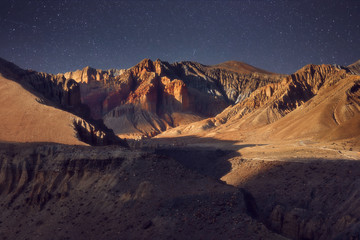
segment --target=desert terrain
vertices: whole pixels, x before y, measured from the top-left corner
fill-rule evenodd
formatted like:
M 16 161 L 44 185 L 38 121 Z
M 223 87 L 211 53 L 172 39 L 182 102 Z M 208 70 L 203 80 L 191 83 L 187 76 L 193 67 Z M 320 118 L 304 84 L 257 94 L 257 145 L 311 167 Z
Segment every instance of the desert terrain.
M 308 65 L 290 75 L 275 74 L 240 62 L 228 62 L 212 66 L 191 62 L 170 63 L 146 59 L 130 69 L 101 70 L 88 67 L 77 71 L 54 75 L 21 69 L 1 58 L 0 65 L 0 203 L 2 213 L 0 217 L 0 239 L 360 239 L 360 90 L 359 61 L 349 66 L 319 65 Z

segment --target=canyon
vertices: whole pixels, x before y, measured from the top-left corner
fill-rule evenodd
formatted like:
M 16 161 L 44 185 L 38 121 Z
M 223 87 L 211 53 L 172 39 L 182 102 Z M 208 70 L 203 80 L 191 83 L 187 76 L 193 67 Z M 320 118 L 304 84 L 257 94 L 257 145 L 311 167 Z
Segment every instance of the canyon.
M 241 62 L 231 61 L 211 66 L 193 62 L 168 63 L 164 61 L 145 59 L 132 68 L 103 70 L 87 67 L 73 72 L 50 74 L 23 69 L 0 58 L 0 204 L 2 211 L 0 219 L 0 235 L 2 239 L 217 239 L 360 239 L 360 223 L 360 88 L 359 61 L 347 66 L 310 64 L 289 75 L 272 73 Z

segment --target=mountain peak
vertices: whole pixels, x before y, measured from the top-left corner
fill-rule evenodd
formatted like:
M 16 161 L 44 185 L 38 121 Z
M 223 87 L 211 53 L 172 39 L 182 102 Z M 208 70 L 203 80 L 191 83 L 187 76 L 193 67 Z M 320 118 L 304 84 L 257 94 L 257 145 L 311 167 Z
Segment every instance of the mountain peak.
M 276 74 L 259 68 L 258 68 L 243 62 L 237 61 L 227 61 L 216 65 L 210 66 L 214 68 L 219 68 L 239 73 L 247 74 L 256 72 L 258 73 L 267 74 L 271 74 L 271 75 Z
M 352 73 L 356 75 L 360 75 L 360 58 L 358 61 L 354 62 L 354 63 L 349 65 L 348 68 Z
M 348 67 L 356 66 L 360 66 L 360 59 L 355 62 L 349 65 Z

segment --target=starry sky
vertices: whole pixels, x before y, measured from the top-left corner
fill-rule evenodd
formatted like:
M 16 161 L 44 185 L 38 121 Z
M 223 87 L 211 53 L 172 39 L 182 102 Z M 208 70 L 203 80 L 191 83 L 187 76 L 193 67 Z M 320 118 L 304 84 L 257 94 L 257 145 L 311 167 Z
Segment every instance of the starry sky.
M 333 64 L 348 65 L 360 59 L 360 0 L 106 0 L 0 0 L 0 57 L 13 62 L 23 68 L 52 73 L 72 71 L 88 66 L 103 69 L 115 68 L 120 69 L 129 68 L 145 58 L 158 59 L 169 62 L 186 61 L 194 61 L 209 65 L 231 60 L 241 61 L 266 70 L 279 73 L 292 73 L 309 63 L 318 64 Z

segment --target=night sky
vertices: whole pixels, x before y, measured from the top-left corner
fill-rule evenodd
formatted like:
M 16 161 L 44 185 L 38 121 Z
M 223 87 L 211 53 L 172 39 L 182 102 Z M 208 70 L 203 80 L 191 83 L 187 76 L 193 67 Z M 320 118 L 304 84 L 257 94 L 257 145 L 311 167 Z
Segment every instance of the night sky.
M 121 1 L 89 0 L 52 0 L 46 1 L 0 0 L 0 57 L 13 62 L 22 67 L 50 73 L 67 72 L 89 66 L 101 69 L 116 68 L 120 69 L 129 68 L 145 58 L 156 59 L 172 62 L 189 60 L 211 65 L 230 60 L 238 60 L 269 71 L 281 73 L 292 73 L 309 63 L 318 64 L 322 63 L 348 65 L 360 59 L 360 0 L 224 0 L 219 1 L 209 0 L 125 0 Z

